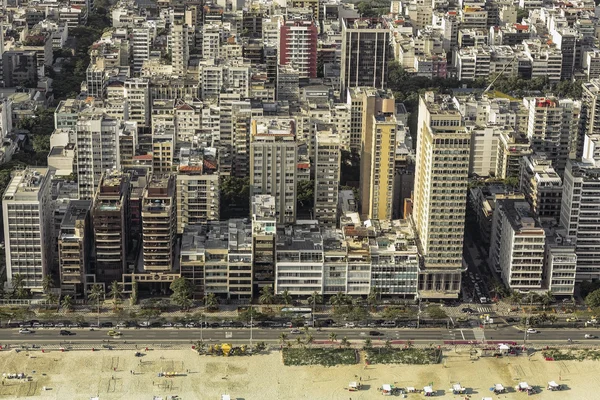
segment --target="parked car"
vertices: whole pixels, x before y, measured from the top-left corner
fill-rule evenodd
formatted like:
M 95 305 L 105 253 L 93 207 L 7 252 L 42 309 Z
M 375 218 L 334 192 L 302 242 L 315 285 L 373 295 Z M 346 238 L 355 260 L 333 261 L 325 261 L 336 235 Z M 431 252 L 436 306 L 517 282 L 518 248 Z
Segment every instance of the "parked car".
M 173 327 L 173 324 L 168 322 L 163 324 L 162 323 L 162 327 Z
M 354 328 L 356 327 L 355 323 L 351 322 L 350 323 L 346 323 L 345 326 L 347 328 Z
M 119 328 L 123 328 L 127 327 L 127 324 L 123 322 L 118 322 L 120 323 L 117 323 L 116 327 Z
M 54 326 L 58 328 L 63 328 L 65 327 L 64 323 L 60 322 L 58 324 L 57 322 Z
M 381 323 L 381 327 L 391 328 L 396 327 L 396 322 L 394 321 L 383 321 L 385 322 Z
M 181 328 L 185 326 L 181 323 L 176 323 L 172 325 L 177 328 Z
M 112 328 L 114 326 L 112 322 L 103 322 L 99 325 L 103 328 Z
M 566 319 L 566 322 L 577 322 L 578 320 L 578 318 L 576 317 L 570 317 Z

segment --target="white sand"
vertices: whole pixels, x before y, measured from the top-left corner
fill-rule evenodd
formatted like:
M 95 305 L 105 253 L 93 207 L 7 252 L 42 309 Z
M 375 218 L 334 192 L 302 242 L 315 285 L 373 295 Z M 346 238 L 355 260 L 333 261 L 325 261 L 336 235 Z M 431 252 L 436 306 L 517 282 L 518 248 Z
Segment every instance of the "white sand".
M 537 354 L 530 360 L 526 358 L 483 358 L 477 361 L 470 361 L 468 355 L 449 352 L 445 365 L 426 366 L 376 365 L 365 370 L 363 366 L 323 367 L 284 367 L 279 352 L 249 357 L 221 357 L 199 356 L 191 350 L 149 351 L 146 357 L 136 358 L 133 351 L 86 351 L 31 353 L 0 352 L 0 373 L 24 372 L 30 374 L 35 370 L 33 381 L 24 383 L 6 379 L 0 389 L 0 398 L 12 399 L 22 397 L 50 399 L 87 399 L 98 394 L 101 399 L 150 399 L 154 396 L 180 395 L 182 399 L 220 399 L 220 394 L 230 394 L 233 399 L 330 399 L 351 400 L 383 398 L 376 389 L 385 383 L 421 388 L 433 381 L 435 391 L 445 394 L 436 398 L 460 399 L 449 391 L 453 383 L 459 382 L 468 389 L 473 400 L 488 397 L 507 399 L 600 399 L 599 362 L 588 361 L 546 362 Z M 527 381 L 530 385 L 542 387 L 542 393 L 531 397 L 521 393 L 493 396 L 489 389 L 495 382 L 513 388 L 519 381 Z M 551 392 L 546 390 L 547 382 L 552 380 L 569 387 L 569 391 Z M 349 393 L 346 389 L 349 382 L 361 379 L 367 390 Z M 187 376 L 171 378 L 157 377 L 159 371 L 187 372 Z M 409 394 L 407 399 L 424 399 L 423 394 Z M 43 385 L 51 389 L 42 391 Z

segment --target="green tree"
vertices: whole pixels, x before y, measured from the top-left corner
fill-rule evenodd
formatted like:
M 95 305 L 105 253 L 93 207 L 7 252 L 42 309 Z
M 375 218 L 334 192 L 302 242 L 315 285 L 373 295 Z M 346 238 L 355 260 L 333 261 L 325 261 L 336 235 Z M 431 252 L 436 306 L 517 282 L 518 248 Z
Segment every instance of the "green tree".
M 340 343 L 343 346 L 347 348 L 350 347 L 351 344 L 347 337 L 343 337 Z
M 523 297 L 522 293 L 515 290 L 512 290 L 510 294 L 509 299 L 512 305 L 513 304 L 517 304 L 518 305 L 522 303 Z
M 292 304 L 292 297 L 288 290 L 284 290 L 280 295 L 281 300 L 285 305 L 289 305 Z
M 279 337 L 280 342 L 282 345 L 286 345 L 285 344 L 287 340 L 288 336 L 286 333 L 281 333 Z
M 600 289 L 598 289 L 586 295 L 585 301 L 586 305 L 591 308 L 599 308 L 600 306 Z
M 25 277 L 20 274 L 15 274 L 12 279 L 13 297 L 15 297 L 18 299 L 24 299 L 28 297 L 28 291 L 24 288 L 25 282 Z
M 336 342 L 337 340 L 337 334 L 334 332 L 330 332 L 328 337 L 331 342 Z
M 182 310 L 187 311 L 193 304 L 191 299 L 193 294 L 193 286 L 191 282 L 183 277 L 178 277 L 170 284 L 170 288 L 173 293 L 171 297 L 172 302 L 182 308 Z
M 204 297 L 204 303 L 208 310 L 214 310 L 218 309 L 219 300 L 215 293 L 207 293 Z
M 372 342 L 371 338 L 367 338 L 364 340 L 364 344 L 363 349 L 367 350 L 372 348 Z
M 120 302 L 123 292 L 122 286 L 119 282 L 115 281 L 114 280 L 111 284 L 110 289 L 109 296 L 112 300 L 115 306 L 119 302 Z
M 310 347 L 314 342 L 314 338 L 312 334 L 307 333 L 306 336 L 306 340 L 305 338 L 306 344 Z
M 297 206 L 298 210 L 306 211 L 310 211 L 314 206 L 314 180 L 304 180 L 297 183 Z
M 130 305 L 134 305 L 137 304 L 138 300 L 138 290 L 139 290 L 137 281 L 134 281 L 132 284 L 132 291 L 130 295 Z
M 379 298 L 380 290 L 377 288 L 372 288 L 368 296 L 367 297 L 367 304 L 371 306 L 377 306 Z
M 330 298 L 330 304 L 334 306 L 334 307 L 338 307 L 344 305 L 348 305 L 350 301 L 348 296 L 342 292 L 338 292 Z
M 45 275 L 42 280 L 42 288 L 44 293 L 47 294 L 54 288 L 54 283 L 53 279 L 51 275 Z
M 249 182 L 249 178 L 239 178 L 232 176 L 222 176 L 220 179 L 220 204 L 221 218 L 225 219 L 237 217 L 248 217 L 250 201 L 249 195 L 250 191 Z
M 384 348 L 387 350 L 391 350 L 392 348 L 392 343 L 390 339 L 386 339 L 384 344 Z
M 261 289 L 260 293 L 259 302 L 262 304 L 273 304 L 275 300 L 275 296 L 273 293 L 273 288 L 270 286 L 265 286 Z
M 72 311 L 74 303 L 73 298 L 69 295 L 65 295 L 62 299 L 61 304 L 62 308 L 67 312 Z
M 555 301 L 555 298 L 552 292 L 550 291 L 545 291 L 541 296 L 540 301 L 542 302 L 544 309 L 544 310 Z
M 101 303 L 103 302 L 105 294 L 103 286 L 99 284 L 94 284 L 88 294 L 88 300 L 90 301 L 97 306 L 97 313 L 99 317 Z
M 443 310 L 442 310 L 440 306 L 434 305 L 427 307 L 427 312 L 431 318 L 438 319 L 443 319 L 448 317 L 447 313 Z

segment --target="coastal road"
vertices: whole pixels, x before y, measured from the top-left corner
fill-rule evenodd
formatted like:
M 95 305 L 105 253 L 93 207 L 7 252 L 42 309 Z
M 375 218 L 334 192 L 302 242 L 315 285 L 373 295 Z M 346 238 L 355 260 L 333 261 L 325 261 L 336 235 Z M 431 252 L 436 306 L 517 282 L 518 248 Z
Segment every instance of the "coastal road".
M 36 333 L 30 334 L 20 334 L 18 329 L 0 329 L 0 343 L 21 344 L 53 344 L 69 342 L 76 343 L 101 343 L 109 341 L 113 343 L 152 344 L 157 343 L 192 343 L 199 340 L 221 342 L 249 342 L 251 333 L 249 329 L 222 328 L 212 329 L 182 328 L 158 328 L 154 329 L 142 328 L 138 329 L 130 328 L 120 329 L 122 336 L 118 338 L 108 337 L 108 328 L 98 329 L 91 331 L 87 328 L 68 329 L 76 335 L 68 336 L 59 336 L 60 329 L 50 328 L 46 329 L 31 329 Z M 451 329 L 434 328 L 418 329 L 387 329 L 379 328 L 369 329 L 329 328 L 318 331 L 312 329 L 308 330 L 316 342 L 328 341 L 330 333 L 335 333 L 338 341 L 345 337 L 350 340 L 363 340 L 370 337 L 375 343 L 389 339 L 393 341 L 411 341 L 419 343 L 468 342 L 494 341 L 499 342 L 505 341 L 522 343 L 525 336 L 523 331 L 513 327 L 502 327 L 495 329 L 491 328 L 481 329 L 477 328 Z M 566 344 L 569 338 L 578 343 L 600 344 L 600 339 L 596 340 L 583 339 L 586 333 L 600 336 L 600 329 L 540 329 L 539 333 L 527 335 L 527 342 L 542 343 L 559 343 Z M 290 329 L 252 329 L 252 341 L 279 342 L 281 333 L 285 333 L 288 341 L 294 341 L 298 338 L 304 338 L 304 333 L 292 334 Z M 383 336 L 369 336 L 370 331 L 381 332 Z

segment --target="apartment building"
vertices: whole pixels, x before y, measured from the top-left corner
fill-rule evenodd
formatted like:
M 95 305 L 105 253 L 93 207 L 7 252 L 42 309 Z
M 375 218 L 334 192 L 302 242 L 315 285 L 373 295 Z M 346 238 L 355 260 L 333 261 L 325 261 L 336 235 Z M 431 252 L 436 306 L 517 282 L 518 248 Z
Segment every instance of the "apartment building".
M 321 293 L 323 289 L 323 241 L 318 222 L 314 220 L 306 220 L 277 229 L 275 253 L 276 259 L 275 293 L 281 293 L 286 291 L 292 295 L 308 296 L 314 292 Z
M 274 196 L 268 195 L 254 195 L 252 199 L 251 207 L 252 219 L 253 270 L 253 284 L 254 292 L 258 293 L 259 289 L 265 286 L 273 285 L 275 280 L 275 250 L 277 226 L 276 209 L 276 204 Z
M 585 135 L 592 136 L 600 135 L 600 79 L 592 79 L 591 81 L 582 83 L 582 107 L 581 111 L 582 127 L 582 132 L 580 137 L 577 142 L 576 157 L 581 157 L 583 152 L 584 140 Z
M 370 173 L 369 200 L 367 213 L 368 219 L 392 220 L 392 213 L 394 192 L 395 160 L 398 123 L 393 113 L 385 113 L 373 117 L 372 128 L 371 150 L 370 153 L 372 163 Z
M 269 194 L 275 198 L 275 213 L 278 224 L 293 223 L 296 219 L 296 205 L 298 145 L 296 141 L 296 125 L 293 119 L 280 117 L 266 118 L 268 117 L 252 118 L 250 136 L 250 164 L 253 169 L 250 174 L 250 196 Z
M 529 156 L 525 156 L 521 160 L 520 190 L 524 193 L 527 200 L 532 207 L 533 212 L 538 215 L 542 223 L 547 224 L 557 224 L 559 220 L 561 210 L 562 182 L 560 177 L 553 167 L 551 161 L 543 154 L 536 153 Z
M 565 237 L 564 232 L 553 232 L 553 235 L 547 235 L 546 245 L 545 262 L 546 271 L 545 276 L 545 281 L 548 285 L 548 289 L 552 292 L 554 296 L 573 296 L 575 292 L 577 261 L 576 247 L 570 238 Z
M 131 247 L 130 208 L 129 198 L 130 194 L 130 179 L 129 175 L 116 170 L 103 173 L 94 196 L 91 212 L 96 258 L 95 263 L 95 271 L 96 281 L 109 285 L 114 281 L 122 281 L 123 274 L 127 272 L 127 263 Z
M 197 151 L 185 148 L 181 150 L 179 167 L 177 175 L 177 233 L 182 234 L 187 227 L 202 225 L 212 220 L 219 220 L 219 177 L 216 160 L 205 156 Z
M 419 129 L 418 136 L 414 192 L 414 205 L 412 217 L 420 243 L 420 248 L 423 259 L 420 275 L 419 290 L 421 296 L 427 298 L 456 298 L 460 294 L 466 199 L 470 154 L 470 136 L 465 128 L 463 118 L 448 96 L 437 96 L 432 92 L 427 92 L 420 100 L 418 125 Z
M 600 278 L 600 236 L 597 232 L 600 221 L 600 215 L 596 206 L 600 200 L 599 194 L 600 188 L 600 169 L 592 159 L 584 159 L 580 161 L 569 159 L 563 178 L 563 185 L 562 202 L 560 218 L 560 226 L 566 229 L 566 238 L 570 239 L 575 246 L 577 259 L 577 281 L 596 279 Z
M 153 274 L 169 273 L 175 269 L 175 249 L 177 225 L 176 202 L 176 187 L 175 174 L 164 174 L 160 175 L 152 174 L 143 195 L 141 215 L 142 219 L 142 229 L 143 267 L 144 271 Z
M 329 130 L 317 132 L 316 139 L 315 164 L 314 217 L 320 224 L 332 227 L 335 227 L 337 223 L 337 211 L 338 193 L 340 174 L 341 153 L 340 148 L 340 138 L 330 128 Z
M 77 297 L 84 293 L 86 279 L 86 275 L 90 273 L 90 268 L 89 263 L 91 258 L 92 242 L 90 212 L 92 201 L 88 200 L 73 200 L 69 204 L 65 215 L 61 223 L 60 230 L 58 237 L 58 253 L 60 286 L 61 294 Z
M 92 199 L 100 181 L 102 174 L 108 169 L 120 169 L 119 148 L 118 141 L 122 125 L 121 121 L 109 117 L 100 109 L 92 109 L 88 112 L 80 114 L 76 124 L 77 171 L 79 188 L 79 199 Z
M 50 190 L 53 171 L 43 168 L 31 168 L 15 171 L 3 195 L 2 205 L 6 262 L 6 273 L 8 285 L 12 285 L 17 274 L 23 279 L 23 288 L 37 292 L 41 292 L 44 277 L 50 273 L 50 266 L 54 257 L 52 242 L 52 209 L 50 203 Z
M 525 135 L 521 135 L 511 130 L 504 130 L 499 137 L 497 154 L 496 159 L 496 169 L 495 174 L 497 178 L 504 179 L 511 177 L 519 177 L 521 169 L 521 160 L 523 157 L 531 155 L 533 152 L 531 148 L 529 140 Z
M 387 62 L 389 58 L 389 52 L 390 32 L 386 20 L 363 18 L 342 18 L 342 51 L 341 56 L 342 64 L 340 80 L 340 91 L 344 96 L 348 87 L 368 86 L 383 90 L 386 86 L 387 74 Z
M 524 104 L 529 110 L 529 119 L 527 135 L 530 141 L 532 150 L 537 153 L 544 153 L 557 172 L 562 175 L 565 169 L 567 161 L 570 157 L 575 157 L 580 130 L 581 101 L 566 99 L 559 99 L 551 97 L 541 97 L 524 99 Z
M 529 203 L 524 201 L 508 199 L 496 201 L 496 206 L 493 219 L 491 245 L 488 264 L 499 273 L 506 286 L 512 290 L 523 291 L 542 291 L 546 235 Z
M 151 31 L 151 29 L 148 25 L 145 24 L 135 27 L 131 29 L 132 64 L 134 73 L 140 73 L 143 65 L 145 61 L 150 59 Z
M 468 129 L 471 134 L 471 147 L 470 152 L 471 154 L 469 170 L 469 174 L 474 174 L 483 177 L 489 176 L 495 173 L 497 164 L 498 144 L 499 138 L 504 130 L 503 128 L 495 126 L 489 126 L 480 128 L 472 128 Z
M 279 65 L 289 65 L 298 71 L 300 78 L 317 78 L 317 41 L 318 29 L 314 20 L 310 19 L 296 18 L 293 17 L 285 20 L 280 27 L 279 41 Z
M 188 39 L 189 31 L 189 27 L 184 24 L 173 24 L 171 27 L 169 46 L 170 45 L 173 74 L 180 77 L 185 77 L 187 70 L 189 59 L 189 37 Z

